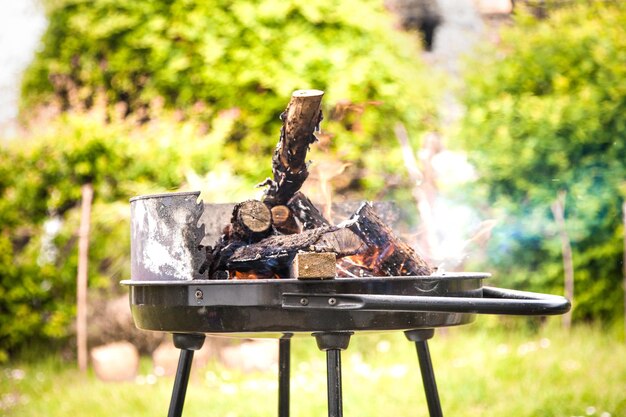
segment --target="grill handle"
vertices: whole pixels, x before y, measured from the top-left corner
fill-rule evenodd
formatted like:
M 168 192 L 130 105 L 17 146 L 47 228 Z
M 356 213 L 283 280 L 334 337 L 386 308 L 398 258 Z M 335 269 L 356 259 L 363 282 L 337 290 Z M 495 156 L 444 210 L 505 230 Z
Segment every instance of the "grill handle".
M 570 310 L 571 304 L 566 298 L 559 296 L 491 287 L 483 287 L 482 292 L 483 297 L 457 297 L 384 295 L 362 294 L 317 294 L 283 293 L 282 307 L 286 309 L 334 310 L 392 311 L 419 312 L 466 313 L 508 315 L 556 315 L 563 314 Z

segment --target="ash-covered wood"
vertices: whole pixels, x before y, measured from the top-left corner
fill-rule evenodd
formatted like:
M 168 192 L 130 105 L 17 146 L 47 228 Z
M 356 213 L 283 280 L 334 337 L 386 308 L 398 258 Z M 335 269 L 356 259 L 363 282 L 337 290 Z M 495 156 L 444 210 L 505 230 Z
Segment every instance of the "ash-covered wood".
M 292 211 L 294 215 L 300 222 L 304 230 L 309 230 L 330 225 L 330 223 L 310 200 L 301 192 L 297 192 L 288 202 L 287 205 Z
M 299 234 L 287 235 L 274 235 L 250 245 L 238 245 L 232 250 L 228 247 L 224 250 L 231 250 L 231 255 L 219 266 L 224 269 L 246 271 L 253 270 L 265 275 L 267 271 L 271 271 L 280 276 L 287 276 L 291 263 L 296 254 L 301 251 L 308 252 L 333 252 L 339 257 L 352 255 L 358 252 L 362 247 L 360 240 L 350 231 L 332 226 L 327 226 L 321 228 L 305 231 Z
M 331 279 L 336 277 L 336 265 L 337 261 L 336 254 L 331 252 L 322 253 L 312 252 L 301 252 L 296 254 L 290 269 L 290 276 L 294 278 L 303 279 Z
M 332 226 L 315 205 L 299 190 L 308 176 L 306 156 L 310 145 L 316 140 L 314 134 L 322 118 L 320 108 L 323 92 L 316 90 L 299 90 L 294 92 L 287 108 L 281 116 L 283 123 L 280 139 L 272 158 L 273 179 L 268 179 L 264 184 L 268 186 L 262 201 L 252 200 L 238 204 L 234 207 L 231 221 L 211 251 L 207 251 L 202 270 L 207 269 L 210 279 L 246 279 L 296 277 L 332 277 L 336 275 L 353 277 L 376 276 L 430 275 L 433 271 L 413 249 L 395 236 L 391 229 L 375 212 L 369 204 L 363 204 L 348 221 L 338 226 Z
M 271 212 L 273 225 L 276 231 L 282 234 L 292 234 L 299 233 L 301 230 L 290 208 L 284 205 L 279 205 L 272 207 Z
M 367 268 L 371 269 L 373 276 L 398 276 L 431 275 L 434 271 L 416 251 L 396 236 L 393 232 L 377 215 L 369 203 L 364 203 L 345 225 L 349 229 L 355 233 L 368 247 L 367 252 L 362 254 L 368 259 Z
M 265 193 L 264 202 L 271 206 L 284 205 L 299 190 L 309 174 L 307 167 L 306 155 L 310 144 L 316 141 L 314 134 L 322 120 L 321 103 L 324 92 L 319 90 L 298 90 L 293 93 L 286 110 L 280 115 L 283 122 L 280 140 L 275 150 L 272 161 L 273 180 L 266 182 L 269 186 Z
M 250 200 L 237 204 L 234 209 L 231 221 L 233 236 L 240 240 L 252 242 L 257 241 L 269 235 L 271 231 L 272 221 L 272 215 L 269 208 L 263 202 L 256 200 Z

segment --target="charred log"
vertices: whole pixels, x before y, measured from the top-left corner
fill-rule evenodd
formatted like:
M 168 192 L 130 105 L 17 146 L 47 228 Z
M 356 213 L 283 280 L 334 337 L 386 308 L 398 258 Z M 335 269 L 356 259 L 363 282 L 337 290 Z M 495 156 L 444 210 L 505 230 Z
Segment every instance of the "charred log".
M 282 234 L 293 234 L 300 233 L 301 229 L 300 228 L 293 213 L 290 208 L 284 205 L 279 205 L 272 207 L 271 212 L 272 222 L 275 230 Z
M 375 276 L 396 276 L 431 275 L 434 271 L 416 251 L 403 241 L 398 238 L 393 232 L 377 215 L 369 203 L 364 203 L 345 225 L 357 235 L 367 246 L 367 250 L 360 255 L 364 258 L 372 258 L 365 262 L 359 262 Z
M 275 235 L 264 239 L 254 244 L 238 246 L 231 251 L 231 255 L 223 259 L 218 268 L 234 271 L 254 271 L 262 276 L 275 275 L 286 278 L 289 274 L 289 268 L 296 254 L 300 252 L 335 253 L 337 257 L 353 255 L 363 248 L 362 242 L 350 230 L 329 226 L 290 235 Z M 231 250 L 227 246 L 224 250 Z
M 236 205 L 233 211 L 231 222 L 233 238 L 248 242 L 253 242 L 258 241 L 270 234 L 272 223 L 272 215 L 269 208 L 263 202 L 256 200 L 249 200 Z
M 330 223 L 310 200 L 301 192 L 297 192 L 288 202 L 287 205 L 292 211 L 294 215 L 300 222 L 304 230 L 309 230 L 330 225 Z
M 283 205 L 299 190 L 309 174 L 307 167 L 306 155 L 310 144 L 316 141 L 314 133 L 318 128 L 322 119 L 321 106 L 323 91 L 317 90 L 297 90 L 293 94 L 286 110 L 280 115 L 283 122 L 280 140 L 275 150 L 272 161 L 273 180 L 266 182 L 269 186 L 265 193 L 264 202 L 270 206 Z

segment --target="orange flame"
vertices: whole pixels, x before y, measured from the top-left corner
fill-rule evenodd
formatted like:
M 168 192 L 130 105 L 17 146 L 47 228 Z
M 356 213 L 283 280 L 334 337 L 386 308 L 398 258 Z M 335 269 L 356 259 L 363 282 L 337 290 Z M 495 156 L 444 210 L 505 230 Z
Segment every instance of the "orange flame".
M 254 271 L 246 271 L 230 270 L 229 273 L 230 279 L 237 280 L 251 280 L 262 279 L 281 278 L 277 274 L 271 273 L 267 273 L 265 274 Z

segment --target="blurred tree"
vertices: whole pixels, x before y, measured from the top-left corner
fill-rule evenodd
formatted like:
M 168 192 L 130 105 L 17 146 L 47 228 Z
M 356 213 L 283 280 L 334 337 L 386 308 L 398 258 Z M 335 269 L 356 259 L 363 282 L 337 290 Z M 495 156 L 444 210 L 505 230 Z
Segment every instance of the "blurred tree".
M 497 47 L 484 50 L 467 72 L 466 114 L 460 135 L 462 145 L 467 149 L 481 176 L 482 189 L 479 194 L 503 220 L 495 232 L 490 247 L 490 265 L 495 265 L 503 281 L 516 286 L 562 292 L 563 270 L 558 232 L 550 207 L 559 191 L 567 191 L 565 221 L 572 245 L 576 285 L 574 318 L 612 318 L 619 314 L 622 296 L 620 285 L 621 253 L 620 188 L 626 177 L 626 83 L 626 6 L 621 2 L 594 2 L 562 8 L 553 12 L 547 20 L 540 21 L 521 12 L 516 18 L 516 25 L 503 31 L 501 43 Z
M 392 20 L 379 0 L 357 1 L 300 1 L 255 0 L 239 1 L 147 0 L 139 2 L 110 1 L 46 0 L 49 26 L 43 38 L 42 49 L 24 76 L 22 106 L 26 108 L 55 100 L 65 108 L 90 107 L 99 92 L 104 92 L 109 103 L 124 103 L 126 111 L 146 118 L 155 101 L 184 112 L 201 102 L 207 106 L 203 119 L 210 123 L 217 111 L 236 107 L 241 110 L 237 126 L 227 144 L 229 158 L 246 160 L 236 166 L 237 172 L 259 181 L 269 174 L 269 165 L 256 158 L 271 155 L 279 125 L 278 117 L 293 90 L 300 88 L 318 88 L 326 91 L 324 102 L 328 111 L 324 127 L 338 136 L 330 145 L 344 160 L 354 163 L 353 173 L 365 168 L 382 178 L 374 184 L 382 190 L 385 176 L 394 170 L 390 165 L 363 157 L 363 153 L 392 150 L 399 159 L 400 153 L 393 139 L 393 124 L 398 121 L 404 122 L 415 136 L 434 120 L 436 77 L 428 73 L 418 58 L 419 47 L 415 37 L 392 30 Z
M 94 186 L 94 201 L 89 269 L 90 287 L 115 293 L 120 279 L 126 278 L 129 270 L 129 212 L 127 202 L 129 197 L 140 193 L 161 192 L 180 186 L 201 173 L 221 171 L 221 178 L 210 184 L 216 194 L 227 189 L 236 197 L 253 188 L 251 183 L 244 184 L 227 175 L 233 170 L 227 163 L 221 162 L 223 145 L 235 123 L 233 117 L 226 114 L 217 118 L 211 131 L 205 133 L 199 123 L 173 121 L 172 117 L 161 117 L 139 127 L 131 120 L 103 122 L 103 113 L 93 110 L 87 113 L 70 113 L 41 123 L 42 127 L 20 138 L 3 142 L 0 148 L 0 361 L 26 344 L 67 338 L 75 312 L 78 226 L 80 219 L 81 186 L 88 181 Z M 206 194 L 205 199 L 211 200 L 211 194 Z

